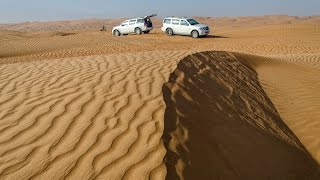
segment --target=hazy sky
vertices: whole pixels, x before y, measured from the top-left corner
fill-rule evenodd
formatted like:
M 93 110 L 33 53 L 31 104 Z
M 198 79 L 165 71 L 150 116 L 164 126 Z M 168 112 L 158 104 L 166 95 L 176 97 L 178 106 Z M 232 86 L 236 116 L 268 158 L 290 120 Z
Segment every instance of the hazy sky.
M 57 20 L 70 19 L 93 18 L 135 17 L 151 13 L 156 13 L 161 17 L 170 15 L 185 16 L 236 16 L 259 15 L 283 14 L 303 16 L 314 15 L 320 15 L 320 0 L 178 0 L 104 0 L 0 0 L 0 23 L 28 21 L 38 21 Z

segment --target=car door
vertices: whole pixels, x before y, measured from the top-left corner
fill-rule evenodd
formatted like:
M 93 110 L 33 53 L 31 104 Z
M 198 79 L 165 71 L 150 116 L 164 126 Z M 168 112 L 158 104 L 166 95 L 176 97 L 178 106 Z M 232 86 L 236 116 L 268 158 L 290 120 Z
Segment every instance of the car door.
M 180 20 L 178 19 L 172 19 L 171 27 L 173 30 L 174 34 L 181 34 L 182 33 L 180 29 Z
M 180 20 L 180 25 L 179 30 L 180 28 L 180 33 L 184 35 L 189 35 L 190 33 L 190 24 L 185 20 Z
M 136 26 L 136 23 L 137 19 L 133 19 L 135 20 L 129 20 L 129 24 L 128 29 L 129 33 L 134 33 L 134 30 Z
M 129 30 L 128 31 L 129 21 L 127 20 L 125 21 L 121 24 L 119 29 L 121 34 L 127 34 Z

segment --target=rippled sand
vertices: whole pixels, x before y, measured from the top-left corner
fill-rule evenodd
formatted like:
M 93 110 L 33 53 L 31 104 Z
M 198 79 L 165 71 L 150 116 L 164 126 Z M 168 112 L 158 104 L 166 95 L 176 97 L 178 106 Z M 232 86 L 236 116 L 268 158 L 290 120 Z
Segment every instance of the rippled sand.
M 293 159 L 292 163 L 302 162 L 297 170 L 303 173 L 305 168 L 316 166 L 310 156 L 320 163 L 320 113 L 320 86 L 319 82 L 320 68 L 320 24 L 315 16 L 315 20 L 290 18 L 290 24 L 287 17 L 268 17 L 264 19 L 245 18 L 234 21 L 221 19 L 215 23 L 210 19 L 201 19 L 210 24 L 213 32 L 209 37 L 197 39 L 183 36 L 166 37 L 158 28 L 150 34 L 115 37 L 108 32 L 89 30 L 91 26 L 85 30 L 58 30 L 37 28 L 28 32 L 14 31 L 14 29 L 0 31 L 0 179 L 164 179 L 168 171 L 169 178 L 173 172 L 169 161 L 163 162 L 167 151 L 171 150 L 162 134 L 168 123 L 165 112 L 167 106 L 163 92 L 163 85 L 169 81 L 170 74 L 176 70 L 177 64 L 189 55 L 202 51 L 229 51 L 245 65 L 251 68 L 256 75 L 237 76 L 239 83 L 245 83 L 247 88 L 241 89 L 233 84 L 225 86 L 240 95 L 248 91 L 252 85 L 259 87 L 259 92 L 269 100 L 259 102 L 272 108 L 273 115 L 266 115 L 260 103 L 254 107 L 261 111 L 262 121 L 258 121 L 249 111 L 245 113 L 253 117 L 248 124 L 259 130 L 250 130 L 246 136 L 252 136 L 254 132 L 260 134 L 265 132 L 267 137 L 276 137 L 294 146 L 282 145 L 277 146 L 270 141 L 259 146 L 247 146 L 246 150 L 264 147 L 269 148 L 276 156 L 268 156 L 269 160 L 275 157 Z M 182 133 L 185 142 L 192 142 L 192 134 Z M 278 131 L 265 130 L 258 123 L 267 124 Z M 216 69 L 224 76 L 231 78 L 225 69 Z M 230 98 L 231 103 L 239 104 L 240 100 Z M 293 167 L 280 162 L 276 163 L 282 167 Z M 274 125 L 268 119 L 272 120 L 285 125 Z M 223 97 L 225 91 L 217 91 L 217 95 Z M 281 153 L 291 148 L 292 154 Z M 243 101 L 245 105 L 252 105 L 252 101 Z M 230 147 L 234 141 L 234 137 L 228 140 Z M 195 100 L 196 94 L 185 98 Z M 268 162 L 266 158 L 261 157 L 261 161 Z M 279 148 L 272 149 L 270 143 Z M 245 119 L 237 118 L 237 123 Z M 24 29 L 22 24 L 17 30 Z M 239 172 L 248 171 L 240 168 Z M 223 133 L 231 131 L 226 128 Z M 283 135 L 277 132 L 286 131 Z

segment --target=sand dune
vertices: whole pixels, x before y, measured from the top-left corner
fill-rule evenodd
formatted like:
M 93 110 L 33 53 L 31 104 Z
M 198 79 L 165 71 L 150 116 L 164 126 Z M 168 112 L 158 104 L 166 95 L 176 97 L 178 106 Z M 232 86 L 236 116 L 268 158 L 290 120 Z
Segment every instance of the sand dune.
M 170 161 L 162 162 L 165 156 L 170 157 L 172 149 L 165 137 L 162 143 L 164 126 L 169 127 L 164 118 L 166 106 L 162 91 L 163 84 L 168 82 L 170 74 L 175 71 L 178 63 L 183 64 L 184 57 L 202 51 L 228 51 L 233 53 L 212 54 L 220 61 L 213 61 L 209 68 L 203 70 L 199 81 L 217 85 L 216 91 L 209 91 L 207 96 L 221 98 L 203 99 L 202 93 L 208 91 L 206 84 L 197 89 L 190 89 L 195 85 L 185 81 L 190 88 L 183 91 L 178 88 L 175 93 L 180 93 L 190 102 L 195 100 L 194 96 L 206 102 L 218 102 L 209 109 L 206 105 L 203 111 L 213 117 L 221 117 L 222 122 L 236 122 L 212 124 L 208 119 L 203 125 L 203 132 L 213 132 L 207 128 L 215 129 L 221 138 L 215 138 L 216 147 L 211 152 L 223 153 L 227 152 L 229 156 L 221 154 L 212 156 L 220 165 L 208 161 L 215 169 L 203 169 L 203 173 L 209 170 L 220 176 L 230 177 L 240 176 L 257 179 L 259 171 L 266 176 L 265 170 L 276 176 L 284 177 L 296 175 L 299 179 L 305 173 L 312 177 L 317 175 L 317 166 L 313 158 L 320 164 L 319 125 L 319 108 L 320 34 L 318 17 L 265 16 L 265 17 L 244 17 L 198 18 L 210 25 L 213 32 L 206 38 L 194 39 L 182 36 L 167 37 L 157 29 L 146 35 L 133 35 L 114 37 L 108 32 L 101 32 L 96 29 L 102 21 L 94 20 L 40 23 L 30 23 L 0 26 L 0 39 L 0 179 L 164 179 L 168 171 L 168 177 L 177 176 Z M 211 143 L 203 145 L 203 141 L 212 137 L 207 133 L 198 141 L 205 151 L 201 155 L 195 151 L 189 152 L 197 157 L 205 154 L 212 149 Z M 180 132 L 185 148 L 189 147 L 187 134 Z M 194 177 L 195 169 L 191 168 L 190 177 Z M 196 130 L 190 129 L 191 135 L 198 134 Z M 119 19 L 109 21 L 117 24 Z M 178 117 L 189 118 L 178 113 Z M 254 158 L 246 156 L 248 151 Z M 228 61 L 231 56 L 233 64 Z
M 295 136 L 284 122 L 260 85 L 255 71 L 244 64 L 231 53 L 223 52 L 206 52 L 191 55 L 180 61 L 176 70 L 170 76 L 169 82 L 164 85 L 163 92 L 166 104 L 164 142 L 168 151 L 165 160 L 168 170 L 168 179 L 244 179 L 286 179 L 289 175 L 297 179 L 316 179 L 320 177 L 320 167 Z
M 267 94 L 274 104 L 283 119 L 290 128 L 298 137 L 317 161 L 320 162 L 319 149 L 320 148 L 318 130 L 319 132 L 319 124 L 318 120 L 320 116 L 319 112 L 316 110 L 320 108 L 320 95 L 318 89 L 320 87 L 318 81 L 320 72 L 318 60 L 319 58 L 318 54 L 285 55 L 279 56 L 276 58 L 268 58 L 256 56 L 251 56 L 235 53 L 236 56 L 241 59 L 246 59 L 246 63 L 253 67 L 258 74 L 260 82 Z
M 318 161 L 320 158 L 320 148 L 319 133 L 320 121 L 319 123 L 320 115 L 319 109 L 320 107 L 320 95 L 319 91 L 320 85 L 319 79 L 320 79 L 320 70 L 314 70 L 293 65 L 283 64 L 274 64 L 270 63 L 269 65 L 260 67 L 258 69 L 259 77 L 261 80 L 264 87 L 275 104 L 277 104 L 277 109 L 282 112 L 282 116 L 288 125 L 305 145 Z M 283 69 L 287 69 L 284 74 Z

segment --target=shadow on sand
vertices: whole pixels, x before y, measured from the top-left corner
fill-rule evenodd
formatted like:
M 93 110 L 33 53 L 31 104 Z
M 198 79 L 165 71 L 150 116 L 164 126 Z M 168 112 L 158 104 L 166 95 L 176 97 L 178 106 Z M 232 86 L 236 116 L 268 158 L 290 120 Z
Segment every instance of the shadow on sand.
M 229 37 L 222 36 L 212 35 L 208 35 L 201 38 L 217 38 L 215 39 L 222 38 L 231 38 Z
M 167 168 L 167 179 L 208 179 L 231 180 L 235 179 L 256 180 L 278 180 L 289 179 L 293 180 L 314 179 L 320 179 L 319 166 L 292 132 L 282 120 L 271 102 L 260 85 L 255 70 L 245 65 L 231 53 L 225 52 L 204 52 L 191 55 L 180 61 L 175 71 L 170 76 L 169 82 L 163 86 L 163 94 L 166 105 L 165 118 L 165 125 L 163 140 L 167 150 L 165 161 Z

